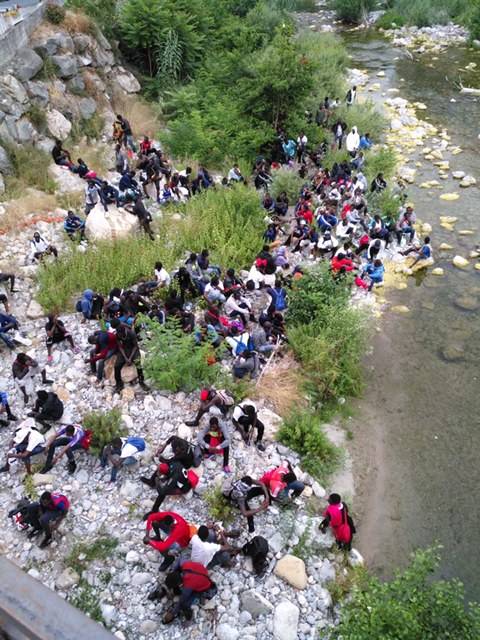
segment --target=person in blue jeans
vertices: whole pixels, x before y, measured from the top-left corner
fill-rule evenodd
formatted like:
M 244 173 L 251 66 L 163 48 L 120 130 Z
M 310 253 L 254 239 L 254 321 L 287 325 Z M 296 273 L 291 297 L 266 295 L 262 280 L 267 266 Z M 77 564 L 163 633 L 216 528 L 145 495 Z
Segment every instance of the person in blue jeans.
M 104 469 L 109 462 L 112 467 L 110 477 L 110 482 L 116 482 L 119 470 L 124 466 L 129 466 L 137 463 L 137 456 L 141 451 L 145 449 L 144 439 L 135 437 L 131 438 L 124 438 L 116 437 L 107 445 L 103 449 L 101 457 L 101 465 Z M 141 449 L 140 442 L 143 442 L 143 449 Z
M 8 348 L 12 350 L 15 348 L 15 344 L 11 337 L 8 334 L 9 331 L 18 329 L 18 323 L 15 317 L 7 314 L 2 313 L 0 316 L 0 338 L 5 344 Z

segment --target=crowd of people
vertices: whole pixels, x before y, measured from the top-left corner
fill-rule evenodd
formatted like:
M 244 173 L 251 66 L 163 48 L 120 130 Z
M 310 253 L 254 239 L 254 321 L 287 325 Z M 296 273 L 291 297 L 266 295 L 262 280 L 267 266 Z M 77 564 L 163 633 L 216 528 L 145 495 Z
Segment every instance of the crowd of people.
M 195 345 L 208 344 L 230 362 L 234 379 L 257 378 L 271 355 L 280 351 L 287 338 L 285 318 L 289 303 L 289 288 L 304 275 L 304 268 L 316 262 L 328 262 L 333 278 L 343 278 L 352 273 L 352 286 L 368 292 L 383 283 L 387 251 L 414 255 L 415 263 L 432 259 L 429 237 L 420 242 L 415 230 L 415 212 L 400 194 L 398 215 L 392 217 L 372 212 L 371 202 L 388 186 L 381 172 L 368 182 L 363 169 L 369 162 L 364 153 L 374 144 L 367 133 L 348 128 L 338 119 L 331 125 L 334 108 L 327 97 L 315 119 L 331 132 L 331 146 L 348 151 L 344 161 L 325 167 L 325 148 L 311 148 L 303 131 L 295 141 L 279 131 L 278 143 L 279 157 L 272 161 L 260 156 L 255 163 L 252 179 L 265 214 L 264 244 L 247 273 L 238 274 L 234 265 L 212 265 L 208 246 L 198 253 L 192 252 L 171 272 L 158 260 L 150 275 L 126 290 L 114 287 L 109 293 L 85 290 L 75 309 L 91 329 L 87 345 L 78 345 L 58 315 L 49 315 L 45 328 L 47 363 L 53 363 L 52 350 L 60 343 L 86 351 L 86 366 L 99 385 L 105 385 L 106 365 L 111 362 L 116 393 L 123 392 L 123 368 L 135 366 L 140 388 L 149 394 L 139 357 L 144 328 L 139 314 L 163 324 L 174 318 L 185 333 L 193 334 Z M 237 404 L 227 391 L 208 386 L 200 391 L 196 415 L 185 417 L 185 424 L 193 429 L 191 440 L 174 435 L 158 445 L 156 469 L 138 479 L 155 494 L 154 504 L 144 516 L 146 527 L 144 542 L 162 554 L 161 571 L 167 572 L 164 582 L 149 595 L 153 601 L 175 594 L 181 596 L 163 617 L 166 624 L 182 613 L 189 620 L 193 601 L 214 597 L 216 588 L 210 572 L 216 567 L 232 568 L 238 553 L 249 555 L 258 574 L 265 570 L 269 542 L 256 533 L 255 517 L 274 503 L 280 506 L 299 499 L 306 486 L 288 459 L 273 468 L 263 468 L 256 478 L 246 475 L 233 478 L 230 463 L 232 447 L 254 446 L 262 454 L 265 450 L 265 429 L 258 408 L 250 399 Z M 154 235 L 142 199 L 153 196 L 146 187 L 152 185 L 158 202 L 191 197 L 201 190 L 248 182 L 235 164 L 224 179 L 216 182 L 203 166 L 194 179 L 190 169 L 177 173 L 160 149 L 145 136 L 138 145 L 125 118 L 118 116 L 114 126 L 116 167 L 120 174 L 119 189 L 94 175 L 80 158 L 75 165 L 59 142 L 52 153 L 56 163 L 86 179 L 85 215 L 97 204 L 134 207 L 131 212 L 143 219 L 145 232 Z M 63 403 L 53 391 L 35 388 L 37 381 L 48 387 L 51 383 L 38 360 L 23 352 L 17 354 L 11 372 L 26 407 L 35 398 L 34 408 L 14 430 L 2 472 L 8 472 L 21 461 L 30 474 L 32 457 L 45 456 L 41 473 L 48 473 L 65 456 L 70 475 L 77 470 L 76 451 L 89 449 L 92 434 L 79 423 L 62 424 Z M 224 496 L 245 518 L 250 540 L 238 548 L 228 541 L 239 533 L 224 530 L 208 522 L 191 524 L 176 511 L 160 510 L 168 496 L 182 496 L 195 489 L 200 479 L 197 470 L 203 459 L 219 456 L 225 476 Z M 43 530 L 42 548 L 50 544 L 54 530 L 70 510 L 69 500 L 60 493 L 43 493 L 39 502 L 19 505 L 11 512 L 20 528 L 29 527 L 31 537 Z M 110 482 L 115 483 L 126 467 L 135 468 L 149 444 L 140 433 L 115 438 L 103 448 L 99 464 L 109 470 Z M 350 550 L 355 528 L 347 507 L 338 494 L 331 493 L 320 530 L 332 529 L 340 549 Z M 270 186 L 280 164 L 301 176 L 303 184 L 295 202 L 285 192 L 272 197 Z M 20 325 L 15 316 L 0 313 L 0 337 L 10 350 L 16 347 L 9 333 Z M 57 250 L 35 233 L 31 250 L 32 260 L 39 262 L 49 255 L 57 256 Z M 69 211 L 64 227 L 71 240 L 83 238 L 85 223 L 81 216 Z M 4 390 L 0 394 L 1 425 L 9 428 L 17 421 Z M 14 275 L 0 274 L 0 281 L 9 283 L 14 294 Z M 356 87 L 347 94 L 347 105 L 355 103 Z

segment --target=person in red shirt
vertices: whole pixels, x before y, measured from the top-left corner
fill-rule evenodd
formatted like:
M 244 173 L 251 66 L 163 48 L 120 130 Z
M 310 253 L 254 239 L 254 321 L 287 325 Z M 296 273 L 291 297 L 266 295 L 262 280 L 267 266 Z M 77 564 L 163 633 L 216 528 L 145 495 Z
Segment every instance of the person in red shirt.
M 349 516 L 347 504 L 343 503 L 339 494 L 333 493 L 328 498 L 329 505 L 323 514 L 324 518 L 319 527 L 321 532 L 325 533 L 329 525 L 334 533 L 338 548 L 349 551 L 351 550 L 353 534 L 356 532 L 352 518 Z
M 148 516 L 146 524 L 146 534 L 143 540 L 144 544 L 148 544 L 161 553 L 164 559 L 158 571 L 165 571 L 176 558 L 168 552 L 185 548 L 189 545 L 191 534 L 189 525 L 181 516 L 174 512 L 157 512 Z M 153 528 L 155 535 L 150 538 L 150 533 Z M 161 535 L 163 533 L 168 536 L 163 540 Z
M 200 598 L 207 600 L 212 599 L 217 592 L 217 588 L 215 584 L 210 578 L 207 569 L 199 563 L 189 561 L 181 564 L 179 569 L 168 574 L 165 581 L 165 586 L 175 594 L 181 596 L 172 609 L 164 615 L 163 621 L 166 624 L 170 623 L 182 612 L 187 620 L 191 620 L 192 616 L 192 605 Z
M 140 151 L 142 155 L 147 155 L 150 150 L 152 147 L 152 143 L 148 136 L 144 136 L 143 139 L 140 144 Z
M 353 271 L 356 267 L 351 259 L 345 257 L 344 253 L 340 253 L 332 258 L 331 263 L 331 267 L 334 272 L 339 273 L 343 273 Z

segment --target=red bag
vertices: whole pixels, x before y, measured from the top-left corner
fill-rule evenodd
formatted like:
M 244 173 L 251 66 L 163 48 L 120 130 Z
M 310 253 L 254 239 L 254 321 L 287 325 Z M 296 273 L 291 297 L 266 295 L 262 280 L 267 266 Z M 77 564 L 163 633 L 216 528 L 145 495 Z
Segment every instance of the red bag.
M 199 476 L 191 469 L 190 468 L 187 472 L 187 477 L 192 489 L 193 489 L 198 485 L 199 481 Z
M 93 436 L 93 431 L 91 430 L 86 430 L 83 437 L 82 438 L 79 442 L 79 444 L 84 450 L 88 451 L 90 447 L 92 438 Z

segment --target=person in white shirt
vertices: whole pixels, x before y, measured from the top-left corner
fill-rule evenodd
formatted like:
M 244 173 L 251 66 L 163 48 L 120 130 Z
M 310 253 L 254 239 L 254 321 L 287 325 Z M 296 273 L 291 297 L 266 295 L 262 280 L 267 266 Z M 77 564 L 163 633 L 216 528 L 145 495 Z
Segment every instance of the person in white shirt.
M 51 255 L 53 254 L 56 259 L 58 256 L 58 251 L 54 246 L 50 244 L 41 236 L 39 232 L 35 232 L 31 241 L 30 242 L 30 258 L 32 262 L 38 262 L 42 260 L 45 255 Z
M 142 457 L 142 453 L 145 449 L 145 441 L 142 437 L 134 436 L 125 438 L 115 437 L 110 444 L 105 446 L 102 452 L 101 459 L 101 465 L 104 469 L 109 461 L 112 466 L 110 478 L 110 482 L 115 482 L 117 478 L 117 474 L 121 467 L 131 465 L 135 463 Z
M 251 316 L 251 303 L 243 296 L 239 290 L 232 293 L 227 299 L 224 306 L 225 312 L 230 318 L 240 317 L 245 326 Z
M 302 131 L 299 136 L 297 138 L 297 161 L 301 164 L 304 160 L 304 156 L 306 151 L 308 140 L 307 136 Z
M 219 536 L 214 530 L 210 530 L 207 526 L 202 525 L 198 529 L 197 534 L 193 536 L 190 542 L 191 546 L 191 561 L 196 562 L 209 569 L 215 566 L 220 565 L 227 568 L 232 566 L 231 556 L 231 552 L 235 551 L 230 545 L 226 544 L 224 537 L 220 532 Z M 216 541 L 220 538 L 221 545 Z
M 244 179 L 240 171 L 238 164 L 235 164 L 230 170 L 227 177 L 229 182 L 242 182 L 245 180 Z
M 357 127 L 353 126 L 351 132 L 347 135 L 346 142 L 346 147 L 348 152 L 354 157 L 359 149 L 360 143 L 360 137 L 357 130 Z
M 45 448 L 45 438 L 35 427 L 35 420 L 32 418 L 28 418 L 22 422 L 16 430 L 13 438 L 10 444 L 5 465 L 0 469 L 0 473 L 9 471 L 11 464 L 17 460 L 22 460 L 26 468 L 28 474 L 32 474 L 31 465 L 31 456 L 41 454 Z
M 161 288 L 169 287 L 171 282 L 171 277 L 161 262 L 156 262 L 155 265 L 155 272 L 154 270 L 156 280 L 158 284 L 156 285 Z

